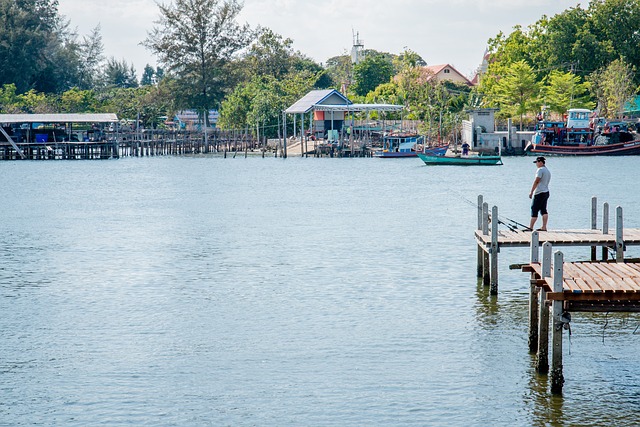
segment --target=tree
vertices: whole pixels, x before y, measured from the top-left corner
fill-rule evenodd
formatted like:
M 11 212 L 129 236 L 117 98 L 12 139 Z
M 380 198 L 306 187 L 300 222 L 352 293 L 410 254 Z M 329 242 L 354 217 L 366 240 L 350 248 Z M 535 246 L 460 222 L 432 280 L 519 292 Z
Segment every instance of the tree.
M 635 70 L 633 66 L 619 59 L 617 59 L 607 66 L 595 72 L 590 76 L 590 80 L 593 87 L 593 91 L 596 95 L 601 116 L 612 119 L 621 117 L 623 113 L 625 103 L 629 101 L 633 94 L 637 92 L 637 87 L 633 80 Z
M 65 113 L 84 113 L 97 111 L 97 101 L 95 97 L 95 93 L 91 90 L 82 90 L 75 88 L 73 88 L 61 94 L 59 98 L 59 111 Z
M 389 82 L 390 78 L 394 75 L 394 68 L 391 60 L 380 54 L 371 54 L 365 57 L 363 61 L 353 67 L 354 80 L 355 82 L 351 89 L 356 95 L 362 96 L 366 96 L 369 92 L 374 90 L 378 85 Z
M 247 46 L 253 35 L 247 24 L 241 26 L 236 23 L 236 19 L 243 5 L 237 0 L 175 0 L 175 4 L 165 5 L 159 4 L 160 18 L 143 44 L 159 57 L 159 61 L 174 78 L 179 93 L 178 101 L 185 107 L 195 108 L 200 111 L 209 110 L 219 106 L 227 88 L 226 82 L 229 77 L 227 70 L 230 61 L 236 53 Z
M 108 60 L 105 68 L 103 80 L 106 87 L 133 88 L 138 86 L 135 69 L 134 69 L 133 64 L 129 65 L 127 64 L 126 60 L 119 61 L 112 57 Z
M 555 70 L 546 77 L 546 84 L 542 90 L 544 104 L 548 107 L 550 111 L 554 112 L 560 116 L 565 113 L 570 108 L 585 108 L 592 109 L 594 105 L 590 98 L 589 90 L 591 86 L 588 82 L 584 83 L 580 83 L 581 79 L 577 75 L 570 73 L 565 73 Z
M 520 126 L 520 130 L 522 130 L 523 118 L 526 113 L 535 110 L 539 105 L 538 100 L 538 96 L 540 92 L 540 84 L 536 80 L 532 67 L 522 60 L 513 64 L 507 69 L 505 74 L 500 78 L 492 89 L 493 93 L 491 94 L 502 113 L 508 116 L 519 116 Z
M 317 82 L 321 74 L 307 71 L 302 71 L 295 73 L 289 73 L 282 79 L 276 79 L 271 76 L 256 76 L 251 81 L 240 84 L 235 89 L 222 103 L 218 125 L 224 129 L 241 129 L 247 127 L 251 129 L 262 128 L 261 134 L 274 138 L 277 134 L 280 115 L 283 110 L 312 89 Z
M 425 67 L 427 64 L 421 56 L 415 52 L 405 47 L 405 50 L 399 55 L 393 59 L 393 63 L 397 73 L 403 70 L 418 67 Z
M 78 87 L 84 89 L 91 89 L 100 81 L 101 68 L 105 58 L 103 54 L 104 50 L 99 24 L 91 32 L 89 36 L 85 36 L 79 47 L 79 78 Z
M 37 86 L 39 77 L 51 58 L 51 53 L 59 43 L 57 31 L 60 23 L 57 11 L 58 4 L 57 0 L 0 0 L 0 64 L 0 84 L 15 84 L 18 92 L 21 93 Z
M 291 71 L 294 54 L 292 46 L 293 40 L 289 38 L 284 39 L 281 35 L 275 33 L 269 29 L 258 29 L 259 34 L 257 40 L 250 46 L 245 58 L 246 68 L 250 76 L 256 76 L 267 75 L 279 78 Z
M 350 56 L 346 54 L 333 57 L 327 59 L 325 66 L 326 71 L 333 85 L 342 86 L 343 84 L 347 86 L 351 84 L 352 76 L 352 60 Z
M 148 64 L 146 64 L 141 77 L 140 84 L 142 86 L 146 86 L 154 84 L 154 79 L 155 71 L 153 67 Z
M 0 113 L 7 114 L 12 113 L 16 113 L 20 112 L 20 101 L 16 92 L 17 92 L 16 85 L 12 83 L 10 84 L 5 84 L 0 90 Z

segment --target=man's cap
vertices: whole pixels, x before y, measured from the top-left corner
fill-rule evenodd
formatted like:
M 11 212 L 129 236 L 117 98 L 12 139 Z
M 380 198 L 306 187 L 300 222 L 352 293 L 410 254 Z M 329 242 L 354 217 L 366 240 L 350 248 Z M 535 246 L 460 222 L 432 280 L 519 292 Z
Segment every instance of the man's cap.
M 536 163 L 540 161 L 541 162 L 545 163 L 546 161 L 545 157 L 539 156 L 541 157 L 537 157 L 536 160 L 533 161 L 533 163 Z

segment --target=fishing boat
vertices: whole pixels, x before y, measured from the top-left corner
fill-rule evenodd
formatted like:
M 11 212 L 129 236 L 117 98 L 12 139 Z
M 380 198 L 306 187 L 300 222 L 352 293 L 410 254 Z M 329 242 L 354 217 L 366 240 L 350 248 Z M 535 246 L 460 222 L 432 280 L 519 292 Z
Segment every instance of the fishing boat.
M 596 117 L 593 111 L 586 109 L 569 109 L 566 122 L 540 121 L 536 127 L 536 132 L 531 141 L 525 148 L 525 154 L 538 156 L 545 155 L 584 156 L 605 155 L 609 156 L 616 155 L 640 155 L 640 140 L 636 131 L 629 128 L 627 123 L 621 122 L 607 122 L 603 119 Z
M 383 145 L 382 150 L 375 151 L 373 154 L 374 157 L 383 158 L 399 158 L 416 157 L 417 153 L 416 146 L 424 139 L 415 133 L 392 133 L 394 134 L 387 135 L 383 137 Z
M 480 154 L 476 155 L 474 154 L 465 156 L 435 155 L 431 155 L 427 153 L 417 153 L 417 156 L 427 165 L 459 165 L 463 166 L 484 165 L 502 165 L 501 155 L 494 155 L 492 154 L 488 155 Z
M 437 146 L 425 147 L 419 151 L 423 154 L 434 156 L 442 156 L 446 155 L 446 153 L 449 147 L 448 145 L 441 145 Z

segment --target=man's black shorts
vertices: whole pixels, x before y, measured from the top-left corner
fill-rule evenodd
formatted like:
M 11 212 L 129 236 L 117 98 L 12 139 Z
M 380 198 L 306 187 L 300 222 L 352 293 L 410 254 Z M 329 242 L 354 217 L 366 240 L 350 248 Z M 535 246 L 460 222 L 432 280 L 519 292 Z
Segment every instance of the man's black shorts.
M 538 217 L 538 211 L 543 215 L 547 215 L 547 202 L 549 198 L 550 192 L 537 193 L 539 194 L 534 195 L 531 207 L 531 217 Z

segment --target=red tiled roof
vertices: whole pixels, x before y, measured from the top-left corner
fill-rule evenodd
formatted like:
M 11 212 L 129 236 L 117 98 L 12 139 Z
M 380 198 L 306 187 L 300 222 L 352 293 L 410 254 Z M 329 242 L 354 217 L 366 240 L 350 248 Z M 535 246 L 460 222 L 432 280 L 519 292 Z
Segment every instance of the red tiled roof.
M 452 70 L 465 80 L 465 81 L 468 85 L 472 85 L 472 82 L 465 76 L 456 69 L 452 65 L 448 64 L 439 64 L 441 65 L 436 65 L 426 66 L 425 68 L 432 72 L 434 76 L 441 72 L 443 69 L 448 68 Z

